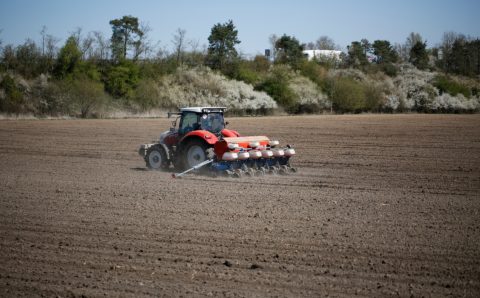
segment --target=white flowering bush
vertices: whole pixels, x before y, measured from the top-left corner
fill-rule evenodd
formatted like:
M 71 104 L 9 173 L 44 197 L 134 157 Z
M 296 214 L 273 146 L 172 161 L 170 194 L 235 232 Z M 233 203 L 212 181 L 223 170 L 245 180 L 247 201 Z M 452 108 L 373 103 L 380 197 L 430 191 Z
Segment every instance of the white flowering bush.
M 389 111 L 396 111 L 399 109 L 400 105 L 400 99 L 398 95 L 391 94 L 391 95 L 386 96 L 386 100 L 384 104 L 384 108 Z
M 428 108 L 433 111 L 449 112 L 476 111 L 480 110 L 480 99 L 478 96 L 469 98 L 467 98 L 462 94 L 458 94 L 455 96 L 445 93 L 436 97 L 435 97 L 433 101 L 429 104 Z
M 476 111 L 480 110 L 480 99 L 477 95 L 469 98 L 460 93 L 454 96 L 447 93 L 440 94 L 439 90 L 434 85 L 434 79 L 438 74 L 434 72 L 422 71 L 412 66 L 404 65 L 398 75 L 393 81 L 392 90 L 391 94 L 387 95 L 386 101 L 384 105 L 385 109 L 394 111 L 409 110 L 443 112 L 457 112 Z
M 183 68 L 179 68 L 175 74 L 167 76 L 160 82 L 159 95 L 160 99 L 159 101 L 165 107 L 204 106 L 224 106 L 230 109 L 237 110 L 248 110 L 273 109 L 277 108 L 276 102 L 264 92 L 255 91 L 252 86 L 240 81 L 230 80 L 222 75 L 215 73 L 207 68 L 195 68 L 191 69 Z
M 331 108 L 331 101 L 329 101 L 326 95 L 322 93 L 319 87 L 309 79 L 305 77 L 297 75 L 292 78 L 289 83 L 289 88 L 294 92 L 298 105 L 316 105 L 320 109 Z
M 328 76 L 330 78 L 351 78 L 357 81 L 364 82 L 368 79 L 366 74 L 360 70 L 358 69 L 350 68 L 346 68 L 348 69 L 333 69 L 329 71 Z
M 430 72 L 422 71 L 416 68 L 405 65 L 401 70 L 398 76 L 393 80 L 394 90 L 390 100 L 387 101 L 386 106 L 392 108 L 396 105 L 395 110 L 400 107 L 406 110 L 426 110 L 434 99 L 438 94 L 438 90 L 431 84 L 434 74 Z M 397 100 L 399 104 L 396 104 Z

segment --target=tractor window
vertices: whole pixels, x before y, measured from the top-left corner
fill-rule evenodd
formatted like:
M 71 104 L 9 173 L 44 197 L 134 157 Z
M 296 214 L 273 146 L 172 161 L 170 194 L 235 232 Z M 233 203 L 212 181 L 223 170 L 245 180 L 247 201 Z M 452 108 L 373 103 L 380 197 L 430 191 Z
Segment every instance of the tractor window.
M 179 132 L 181 134 L 186 134 L 191 131 L 196 130 L 199 128 L 198 121 L 198 115 L 195 113 L 185 113 L 182 117 L 180 125 Z
M 203 114 L 200 121 L 202 130 L 203 129 L 209 131 L 213 133 L 217 133 L 222 132 L 220 131 L 224 129 L 224 121 L 223 114 L 219 113 L 212 113 L 208 114 Z

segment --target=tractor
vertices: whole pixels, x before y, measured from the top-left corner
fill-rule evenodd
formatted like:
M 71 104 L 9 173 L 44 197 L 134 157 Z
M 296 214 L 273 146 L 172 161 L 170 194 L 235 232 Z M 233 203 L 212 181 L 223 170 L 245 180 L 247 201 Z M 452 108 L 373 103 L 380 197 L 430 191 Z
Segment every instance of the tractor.
M 171 128 L 161 134 L 158 142 L 140 145 L 139 155 L 143 157 L 148 168 L 154 170 L 166 170 L 172 166 L 178 171 L 185 171 L 173 176 L 180 176 L 192 170 L 199 170 L 199 172 L 208 172 L 215 176 L 221 174 L 232 175 L 238 177 L 245 175 L 262 175 L 266 173 L 280 173 L 284 174 L 296 171 L 295 168 L 290 167 L 289 158 L 295 154 L 294 148 L 288 144 L 285 148 L 278 148 L 279 142 L 270 140 L 265 136 L 241 136 L 237 131 L 226 128 L 227 124 L 224 120 L 225 107 L 185 107 L 176 112 L 169 112 L 168 117 L 176 116 Z

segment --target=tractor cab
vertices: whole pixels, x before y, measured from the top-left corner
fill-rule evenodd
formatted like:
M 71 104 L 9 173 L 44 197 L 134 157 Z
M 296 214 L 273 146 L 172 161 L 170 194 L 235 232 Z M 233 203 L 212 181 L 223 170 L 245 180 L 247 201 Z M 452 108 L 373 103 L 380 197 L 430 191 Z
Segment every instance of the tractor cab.
M 180 111 L 180 120 L 179 127 L 178 131 L 179 135 L 185 135 L 192 131 L 201 130 L 208 131 L 218 136 L 222 133 L 221 132 L 225 127 L 224 119 L 223 114 L 226 108 L 182 108 Z
M 172 122 L 172 127 L 169 132 L 177 132 L 179 136 L 183 136 L 193 131 L 202 130 L 210 132 L 216 136 L 220 136 L 225 128 L 224 113 L 227 108 L 221 107 L 191 107 L 187 108 L 181 108 L 179 112 L 171 112 L 167 115 L 170 117 L 174 114 L 180 116 Z M 177 123 L 179 119 L 179 124 L 177 129 Z

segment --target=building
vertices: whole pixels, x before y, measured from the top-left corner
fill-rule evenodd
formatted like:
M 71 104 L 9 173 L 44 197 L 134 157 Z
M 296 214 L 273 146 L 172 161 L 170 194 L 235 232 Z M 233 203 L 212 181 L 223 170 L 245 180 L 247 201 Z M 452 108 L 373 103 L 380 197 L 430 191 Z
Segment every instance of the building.
M 318 59 L 331 59 L 336 61 L 337 62 L 341 61 L 341 57 L 340 56 L 342 52 L 343 51 L 333 50 L 304 50 L 303 53 L 304 55 L 309 61 L 315 58 Z

